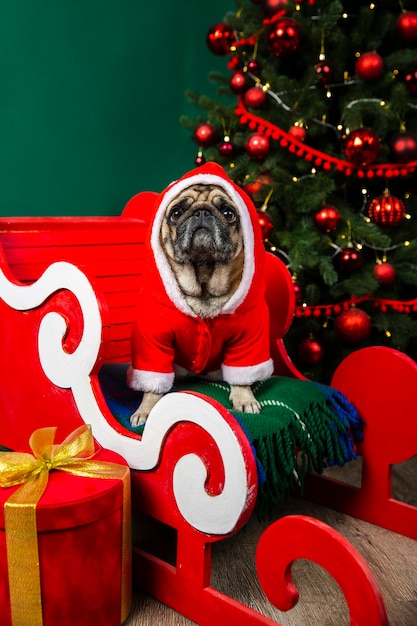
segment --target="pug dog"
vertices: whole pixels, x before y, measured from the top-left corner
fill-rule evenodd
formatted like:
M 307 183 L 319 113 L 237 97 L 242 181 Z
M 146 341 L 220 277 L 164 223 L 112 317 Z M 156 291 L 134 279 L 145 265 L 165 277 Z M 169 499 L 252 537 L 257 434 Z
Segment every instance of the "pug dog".
M 177 306 L 188 308 L 190 324 L 196 319 L 205 320 L 217 337 L 222 328 L 218 332 L 214 325 L 240 288 L 245 264 L 250 256 L 245 249 L 245 239 L 242 227 L 242 209 L 223 185 L 205 183 L 188 185 L 167 202 L 159 219 L 158 230 L 154 236 L 163 259 L 163 263 L 169 270 L 164 272 L 175 285 L 170 284 L 171 291 L 177 291 L 182 303 Z M 230 401 L 234 410 L 258 414 L 262 408 L 252 392 L 251 384 L 238 384 L 230 383 Z M 167 390 L 152 389 L 153 381 L 149 375 L 149 385 L 141 383 L 140 387 L 144 394 L 140 405 L 130 418 L 131 426 L 144 425 L 151 409 Z M 187 345 L 197 342 L 188 333 L 181 347 L 182 337 L 178 322 L 175 328 L 174 346 L 166 345 L 165 352 L 174 352 L 174 363 L 176 355 L 187 350 Z M 147 343 L 142 335 L 153 319 L 146 323 L 142 321 L 140 329 L 141 336 L 137 343 L 138 347 Z M 161 319 L 161 326 L 168 325 L 167 312 Z M 160 339 L 155 342 L 155 349 L 148 353 L 153 357 Z M 165 336 L 169 334 L 161 329 L 161 335 Z M 191 373 L 201 374 L 191 367 Z M 180 314 L 173 308 L 173 315 Z

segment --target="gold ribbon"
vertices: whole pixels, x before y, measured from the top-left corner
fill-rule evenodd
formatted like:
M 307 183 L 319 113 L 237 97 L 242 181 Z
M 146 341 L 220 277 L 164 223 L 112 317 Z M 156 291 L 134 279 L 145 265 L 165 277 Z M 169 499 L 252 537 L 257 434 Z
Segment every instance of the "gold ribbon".
M 5 503 L 5 528 L 12 624 L 18 626 L 43 626 L 36 516 L 36 507 L 47 485 L 50 470 L 58 470 L 79 476 L 94 478 L 119 479 L 123 481 L 122 573 L 121 586 L 121 624 L 127 617 L 131 607 L 131 522 L 130 499 L 130 472 L 127 466 L 92 459 L 95 453 L 94 442 L 90 426 L 83 425 L 74 431 L 60 444 L 53 444 L 57 428 L 53 427 L 37 429 L 32 435 L 29 442 L 33 454 L 16 452 L 0 452 L 0 486 L 9 487 L 22 484 Z

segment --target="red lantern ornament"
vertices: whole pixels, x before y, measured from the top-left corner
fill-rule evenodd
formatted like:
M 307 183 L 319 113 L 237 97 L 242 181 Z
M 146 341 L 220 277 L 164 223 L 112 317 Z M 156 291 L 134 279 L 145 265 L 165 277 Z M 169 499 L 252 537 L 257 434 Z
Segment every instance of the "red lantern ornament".
M 405 131 L 401 131 L 392 137 L 389 142 L 391 157 L 395 163 L 409 163 L 417 160 L 417 134 Z
M 218 140 L 218 132 L 215 126 L 209 123 L 205 123 L 198 126 L 195 130 L 193 136 L 194 141 L 201 147 L 209 147 L 215 144 Z
M 399 37 L 403 42 L 412 42 L 417 40 L 417 12 L 411 11 L 404 11 L 399 17 L 396 22 L 396 30 Z
M 373 130 L 364 127 L 352 131 L 346 138 L 344 142 L 343 149 L 345 155 L 348 161 L 357 167 L 361 167 L 369 165 L 373 163 L 379 155 L 381 144 L 379 137 Z
M 235 35 L 232 28 L 223 22 L 219 22 L 212 26 L 208 31 L 206 40 L 209 50 L 213 53 L 219 56 L 225 56 L 230 54 L 230 48 L 236 41 Z
M 323 347 L 321 343 L 317 339 L 311 336 L 301 341 L 298 347 L 298 356 L 306 363 L 310 365 L 316 364 L 322 361 L 325 355 Z
M 280 12 L 284 14 L 288 4 L 288 0 L 261 0 L 262 9 L 263 13 L 266 18 L 270 18 Z
M 331 205 L 327 205 L 329 206 L 325 206 L 316 213 L 314 217 L 314 221 L 319 229 L 325 232 L 330 232 L 336 229 L 339 223 L 341 216 L 337 208 Z
M 300 29 L 296 21 L 290 18 L 280 18 L 269 25 L 267 32 L 267 42 L 268 48 L 276 57 L 286 56 L 294 52 L 298 49 L 301 37 Z
M 266 98 L 266 92 L 261 88 L 256 86 L 247 90 L 243 97 L 245 105 L 250 108 L 255 109 L 261 108 L 265 102 Z
M 417 70 L 416 70 L 405 73 L 404 82 L 408 92 L 409 92 L 411 96 L 417 95 Z
M 341 313 L 335 319 L 334 326 L 337 336 L 342 343 L 349 345 L 358 343 L 369 337 L 372 329 L 372 325 L 370 316 L 360 308 L 353 307 L 348 310 Z
M 353 247 L 349 247 L 341 249 L 336 256 L 335 259 L 338 270 L 346 274 L 350 274 L 357 271 L 362 267 L 363 261 L 363 257 L 361 251 L 357 249 Z
M 382 57 L 376 52 L 367 52 L 362 54 L 356 62 L 355 67 L 355 73 L 360 79 L 366 82 L 372 82 L 381 78 L 384 72 L 384 62 Z
M 405 215 L 405 207 L 403 202 L 399 199 L 391 195 L 387 188 L 382 195 L 372 200 L 368 209 L 368 215 L 371 220 L 378 225 L 384 227 L 397 227 Z
M 375 265 L 373 272 L 378 282 L 382 286 L 388 286 L 393 284 L 396 278 L 396 273 L 394 267 L 390 263 L 386 262 L 380 262 Z
M 239 71 L 234 72 L 229 81 L 229 85 L 232 91 L 237 94 L 243 93 L 247 88 L 247 75 L 243 71 L 237 70 Z
M 250 157 L 255 160 L 262 160 L 268 155 L 270 147 L 269 140 L 263 133 L 252 133 L 248 138 L 245 144 L 245 148 Z
M 323 86 L 327 86 L 333 81 L 334 75 L 334 67 L 325 60 L 318 62 L 315 66 L 315 70 L 317 75 L 319 84 Z
M 260 225 L 262 236 L 264 241 L 267 241 L 273 229 L 274 225 L 271 217 L 266 211 L 258 210 L 257 212 L 259 227 Z

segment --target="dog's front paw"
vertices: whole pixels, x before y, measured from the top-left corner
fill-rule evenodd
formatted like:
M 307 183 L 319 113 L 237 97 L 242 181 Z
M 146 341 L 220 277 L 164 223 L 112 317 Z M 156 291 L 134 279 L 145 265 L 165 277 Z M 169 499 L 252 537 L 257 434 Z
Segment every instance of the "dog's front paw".
M 163 394 L 156 393 L 152 392 L 145 392 L 141 403 L 136 411 L 131 415 L 130 420 L 130 424 L 134 427 L 141 426 L 145 424 L 151 410 L 156 404 Z
M 256 414 L 261 413 L 261 406 L 255 397 L 250 386 L 243 386 L 231 385 L 229 399 L 232 405 L 233 410 L 241 412 Z

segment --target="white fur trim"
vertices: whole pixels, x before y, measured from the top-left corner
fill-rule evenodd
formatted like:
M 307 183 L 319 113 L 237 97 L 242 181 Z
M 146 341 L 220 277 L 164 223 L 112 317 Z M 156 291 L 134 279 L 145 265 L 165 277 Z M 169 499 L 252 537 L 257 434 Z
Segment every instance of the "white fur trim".
M 253 366 L 229 366 L 222 364 L 222 368 L 223 380 L 229 384 L 244 385 L 250 385 L 255 382 L 269 378 L 273 373 L 274 368 L 272 359 Z
M 127 372 L 127 385 L 131 388 L 137 391 L 160 393 L 166 393 L 170 391 L 174 382 L 174 373 L 165 373 L 141 370 L 135 369 L 130 365 Z
M 167 295 L 179 310 L 188 315 L 197 316 L 188 305 L 174 277 L 171 269 L 160 244 L 160 232 L 167 206 L 181 191 L 195 184 L 215 184 L 222 188 L 232 199 L 239 211 L 244 241 L 244 265 L 241 283 L 236 291 L 220 312 L 224 314 L 232 314 L 243 302 L 250 288 L 255 270 L 254 253 L 254 237 L 253 228 L 248 209 L 242 197 L 228 181 L 220 176 L 209 174 L 198 174 L 175 182 L 167 190 L 158 209 L 153 223 L 151 237 L 151 246 L 154 254 L 155 262 L 164 284 Z

